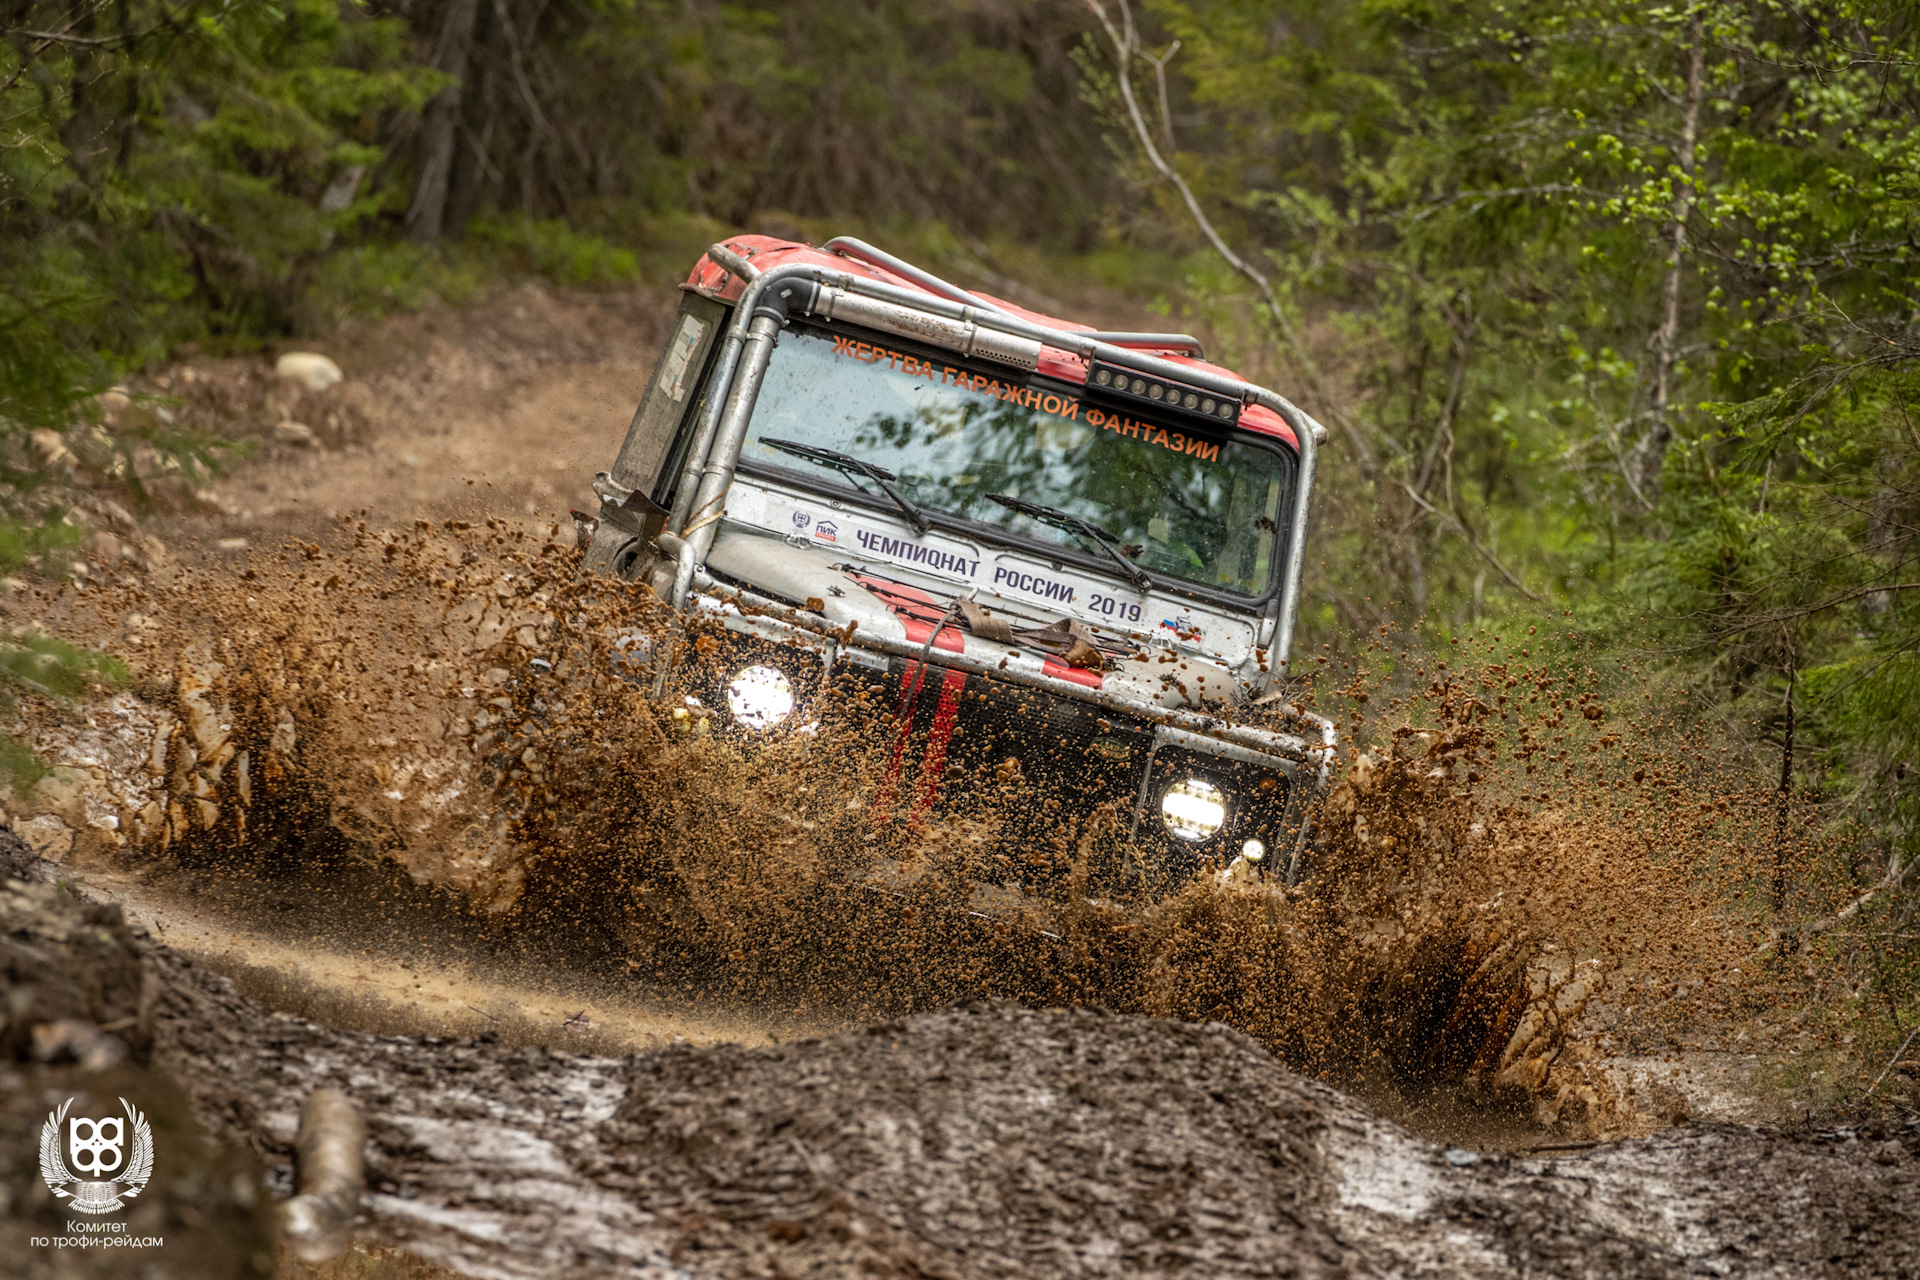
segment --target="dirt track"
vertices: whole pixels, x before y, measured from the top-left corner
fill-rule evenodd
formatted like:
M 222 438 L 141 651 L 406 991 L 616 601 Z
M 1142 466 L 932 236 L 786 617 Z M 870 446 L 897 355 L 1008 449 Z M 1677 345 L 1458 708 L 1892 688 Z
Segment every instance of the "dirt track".
M 33 1016 L 74 1015 L 88 987 L 130 1000 L 144 970 L 149 993 L 125 1038 L 160 1090 L 169 1076 L 185 1087 L 201 1129 L 233 1152 L 261 1152 L 283 1187 L 295 1113 L 306 1093 L 325 1084 L 350 1090 L 371 1121 L 365 1237 L 475 1276 L 1349 1276 L 1909 1276 L 1920 1266 L 1920 1132 L 1774 1132 L 1711 1125 L 1553 1159 L 1476 1156 L 1423 1143 L 1330 1088 L 1295 1076 L 1228 1027 L 987 1003 L 773 1048 L 675 1047 L 643 1058 L 595 1058 L 490 1044 L 343 1033 L 260 1008 L 220 980 L 51 885 L 11 882 L 0 897 L 12 1007 Z M 0 1224 L 33 1275 L 66 1274 L 20 1240 L 58 1214 L 48 1196 L 29 1193 Z M 26 1067 L 30 1095 L 99 1088 L 98 1076 L 60 1064 Z M 8 1164 L 27 1172 L 32 1125 L 9 1125 Z M 228 1231 L 260 1237 L 239 1205 Z M 194 1219 L 173 1205 L 175 1237 Z
M 334 513 L 361 512 L 381 526 L 452 516 L 565 517 L 568 507 L 593 508 L 590 478 L 608 464 L 652 368 L 659 327 L 675 303 L 670 294 L 558 295 L 530 286 L 474 309 L 403 317 L 316 346 L 337 360 L 348 378 L 341 386 L 286 408 L 316 420 L 337 411 L 343 422 L 329 445 L 302 448 L 271 442 L 268 427 L 278 408 L 248 381 L 261 379 L 259 361 L 207 362 L 195 378 L 199 401 L 229 429 L 234 416 L 248 418 L 263 437 L 261 462 L 242 466 L 213 485 L 218 513 L 207 533 L 258 538 L 280 529 L 299 530 Z M 176 370 L 172 388 L 184 389 Z

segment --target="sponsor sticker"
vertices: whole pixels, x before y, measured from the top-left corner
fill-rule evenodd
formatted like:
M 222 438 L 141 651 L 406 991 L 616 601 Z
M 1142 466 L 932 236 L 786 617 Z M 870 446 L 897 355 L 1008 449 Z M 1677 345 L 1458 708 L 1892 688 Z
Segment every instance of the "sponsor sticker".
M 834 355 L 868 363 L 888 365 L 891 369 L 947 386 L 957 387 L 1070 420 L 1077 420 L 1082 406 L 1077 398 L 1022 386 L 1010 380 L 1004 383 L 986 375 L 918 359 L 910 354 L 842 336 L 834 336 Z
M 836 356 L 879 365 L 944 386 L 956 387 L 1071 421 L 1082 421 L 1083 404 L 1078 398 L 1037 389 L 921 359 L 895 349 L 835 335 L 833 352 Z M 1096 407 L 1086 407 L 1083 420 L 1089 425 L 1177 453 L 1218 463 L 1221 444 Z
M 687 377 L 693 352 L 698 346 L 706 328 L 705 322 L 689 314 L 683 318 L 663 361 L 661 373 L 661 384 L 669 399 L 675 402 L 683 401 L 687 388 Z
M 838 529 L 836 524 L 829 520 L 822 520 L 815 525 L 812 531 L 812 537 L 816 540 L 831 543 L 837 542 Z
M 806 529 L 811 523 L 812 517 L 805 511 L 795 510 L 791 517 L 793 525 L 798 529 Z
M 1113 412 L 1106 412 L 1096 408 L 1088 411 L 1085 419 L 1089 424 L 1127 437 L 1211 462 L 1219 460 L 1220 444 L 1169 430 Z
M 1165 619 L 1159 624 L 1162 628 L 1172 630 L 1179 639 L 1205 643 L 1205 632 L 1196 620 L 1187 615 L 1181 615 L 1174 618 Z

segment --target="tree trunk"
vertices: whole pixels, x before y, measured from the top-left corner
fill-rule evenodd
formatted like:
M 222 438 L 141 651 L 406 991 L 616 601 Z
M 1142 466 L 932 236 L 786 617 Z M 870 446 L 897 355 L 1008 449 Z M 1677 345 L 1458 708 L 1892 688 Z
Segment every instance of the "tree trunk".
M 1789 865 L 1790 808 L 1793 779 L 1793 761 L 1795 746 L 1796 712 L 1795 693 L 1797 662 L 1791 632 L 1787 638 L 1785 718 L 1773 858 L 1773 906 L 1776 925 L 1784 913 Z
M 498 184 L 491 153 L 501 103 L 499 66 L 505 59 L 504 36 L 489 4 L 479 4 L 469 61 L 470 70 L 462 90 L 457 136 L 441 232 L 447 239 L 461 239 L 471 218 L 478 210 L 491 178 Z
M 1651 425 L 1639 448 L 1640 491 L 1650 508 L 1656 501 L 1665 455 L 1673 435 L 1669 414 L 1680 325 L 1680 294 L 1687 243 L 1688 223 L 1695 200 L 1696 147 L 1703 99 L 1705 50 L 1702 15 L 1696 13 L 1689 27 L 1689 56 L 1686 98 L 1676 158 L 1680 176 L 1676 187 L 1668 236 L 1669 254 L 1663 289 L 1661 321 L 1654 340 L 1655 371 L 1650 409 Z
M 432 59 L 436 69 L 457 78 L 430 101 L 423 115 L 418 156 L 419 166 L 413 198 L 403 222 L 407 238 L 422 243 L 436 242 L 442 234 L 461 121 L 462 81 L 466 74 L 478 12 L 478 0 L 451 0 Z

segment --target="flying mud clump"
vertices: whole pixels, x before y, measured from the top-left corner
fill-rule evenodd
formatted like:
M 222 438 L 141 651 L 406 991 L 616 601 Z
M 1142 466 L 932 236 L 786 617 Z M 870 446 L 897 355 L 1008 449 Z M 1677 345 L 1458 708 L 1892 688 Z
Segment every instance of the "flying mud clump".
M 1303 890 L 1199 884 L 1156 909 L 1144 1008 L 1154 1012 L 1227 1021 L 1250 1032 L 1295 1065 L 1424 1109 L 1504 1109 L 1588 1137 L 1644 1125 L 1598 1064 L 1613 1043 L 1655 1035 L 1711 1006 L 1723 1013 L 1750 993 L 1735 962 L 1753 943 L 1715 854 L 1714 832 L 1652 822 L 1638 790 L 1613 786 L 1627 756 L 1582 677 L 1527 672 L 1539 695 L 1552 687 L 1558 729 L 1570 705 L 1584 740 L 1566 748 L 1587 757 L 1548 793 L 1530 793 L 1547 744 L 1504 709 L 1517 674 L 1494 664 L 1442 678 L 1388 710 L 1372 749 L 1359 754 L 1318 811 L 1314 873 Z
M 1006 890 L 999 815 L 1034 800 L 1005 768 L 947 782 L 967 803 L 918 823 L 889 822 L 874 802 L 886 758 L 886 710 L 831 691 L 813 721 L 753 749 L 710 730 L 699 700 L 667 694 L 655 680 L 661 662 L 699 665 L 721 647 L 697 625 L 680 628 L 645 587 L 577 576 L 578 552 L 514 525 L 419 522 L 400 532 L 350 527 L 333 547 L 297 543 L 232 578 L 197 577 L 176 590 L 143 651 L 172 657 L 138 687 L 165 710 L 147 738 L 143 803 L 130 804 L 127 841 L 144 854 L 268 875 L 288 862 L 339 857 L 393 860 L 513 934 L 595 941 L 647 986 L 842 1021 L 891 1017 L 983 995 L 1222 1021 L 1246 1031 L 1296 1067 L 1408 1100 L 1504 1106 L 1574 1133 L 1610 1132 L 1638 1124 L 1589 1063 L 1609 1038 L 1656 1034 L 1660 1021 L 1736 998 L 1754 932 L 1742 916 L 1741 812 L 1712 804 L 1682 822 L 1648 798 L 1664 778 L 1635 765 L 1635 728 L 1612 723 L 1587 674 L 1493 661 L 1445 674 L 1372 716 L 1373 737 L 1320 807 L 1307 873 L 1294 888 L 1244 867 L 1209 869 L 1184 886 L 1093 897 L 1094 869 L 1135 858 L 1110 810 L 1060 824 L 1053 842 L 1012 856 L 1065 869 L 1054 891 Z M 1533 792 L 1541 769 L 1561 774 L 1550 791 Z

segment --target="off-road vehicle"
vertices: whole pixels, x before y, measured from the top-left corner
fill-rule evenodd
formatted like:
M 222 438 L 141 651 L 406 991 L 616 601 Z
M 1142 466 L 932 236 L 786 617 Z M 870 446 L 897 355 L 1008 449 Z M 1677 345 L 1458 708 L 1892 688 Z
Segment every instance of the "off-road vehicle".
M 1012 839 L 1044 838 L 1060 828 L 1061 812 L 1114 801 L 1136 844 L 1175 882 L 1209 866 L 1291 878 L 1298 870 L 1308 800 L 1325 781 L 1335 739 L 1329 721 L 1278 702 L 1297 614 L 1319 425 L 1284 398 L 1206 360 L 1186 335 L 1100 332 L 962 289 L 852 238 L 819 247 L 743 235 L 711 248 L 690 273 L 666 348 L 611 469 L 598 476 L 586 569 L 645 580 L 685 618 L 725 629 L 722 660 L 660 673 L 715 732 L 771 737 L 812 726 L 830 682 L 863 681 L 894 720 L 875 810 L 914 823 L 956 799 L 946 778 L 993 767 L 1035 796 L 1006 815 Z M 1269 728 L 1245 723 L 1262 700 Z

